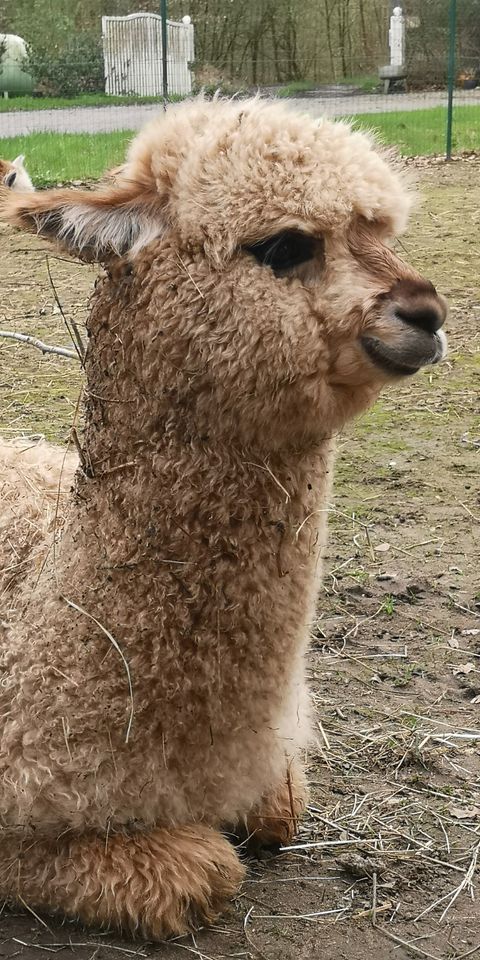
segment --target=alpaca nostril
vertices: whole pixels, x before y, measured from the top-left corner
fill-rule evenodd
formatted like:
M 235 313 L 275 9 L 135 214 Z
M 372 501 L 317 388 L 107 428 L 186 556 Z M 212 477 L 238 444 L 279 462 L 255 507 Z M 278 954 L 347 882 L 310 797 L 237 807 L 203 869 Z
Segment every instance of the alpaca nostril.
M 404 322 L 416 327 L 420 328 L 431 334 L 435 333 L 443 326 L 445 319 L 445 311 L 440 301 L 438 301 L 438 305 L 435 303 L 420 305 L 418 304 L 408 308 L 403 305 L 394 304 L 394 313 L 396 317 Z
M 432 283 L 419 277 L 418 279 L 400 279 L 393 285 L 388 294 L 394 317 L 410 325 L 433 335 L 442 327 L 447 315 L 446 303 L 441 295 L 439 295 Z

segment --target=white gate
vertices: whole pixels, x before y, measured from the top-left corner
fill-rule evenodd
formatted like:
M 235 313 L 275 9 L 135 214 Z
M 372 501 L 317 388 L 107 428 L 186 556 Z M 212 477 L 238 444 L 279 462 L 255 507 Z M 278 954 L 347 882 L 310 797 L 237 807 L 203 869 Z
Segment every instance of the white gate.
M 143 96 L 160 96 L 163 91 L 162 22 L 160 15 L 151 13 L 140 13 L 122 17 L 102 16 L 102 27 L 106 93 L 112 95 L 126 95 L 134 93 Z M 185 17 L 181 23 L 167 20 L 167 77 L 169 94 L 188 95 L 192 89 L 192 75 L 188 65 L 194 61 L 194 29 L 189 17 Z

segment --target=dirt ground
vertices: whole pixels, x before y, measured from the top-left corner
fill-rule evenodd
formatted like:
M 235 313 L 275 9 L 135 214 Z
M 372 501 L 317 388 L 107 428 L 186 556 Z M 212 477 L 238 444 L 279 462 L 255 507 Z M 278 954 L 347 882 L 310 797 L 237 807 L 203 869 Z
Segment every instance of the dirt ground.
M 480 854 L 480 249 L 480 162 L 459 161 L 449 165 L 415 166 L 425 200 L 403 242 L 407 256 L 451 299 L 450 354 L 446 362 L 389 391 L 372 411 L 340 438 L 325 579 L 312 641 L 310 672 L 317 714 L 318 744 L 308 758 L 313 800 L 294 847 L 274 859 L 251 863 L 248 879 L 229 916 L 213 930 L 164 945 L 133 943 L 25 911 L 4 909 L 0 918 L 0 956 L 34 960 L 48 953 L 88 960 L 127 955 L 173 960 L 189 955 L 211 960 L 228 957 L 267 960 L 388 960 L 416 957 L 452 960 L 480 955 L 480 914 L 476 870 Z M 78 365 L 5 340 L 0 343 L 0 431 L 8 436 L 40 434 L 64 442 L 74 417 L 80 382 Z M 5 230 L 0 236 L 0 328 L 32 334 L 51 343 L 70 343 L 47 273 L 45 251 L 39 242 Z M 94 270 L 50 257 L 50 271 L 65 315 L 83 321 Z

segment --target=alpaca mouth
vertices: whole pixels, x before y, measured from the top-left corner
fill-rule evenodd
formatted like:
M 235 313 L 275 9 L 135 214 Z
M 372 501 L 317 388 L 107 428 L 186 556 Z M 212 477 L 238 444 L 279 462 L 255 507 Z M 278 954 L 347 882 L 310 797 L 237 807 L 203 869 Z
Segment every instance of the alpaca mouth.
M 409 376 L 418 372 L 423 366 L 436 364 L 445 358 L 447 350 L 447 340 L 444 332 L 440 330 L 431 335 L 423 333 L 407 344 L 389 345 L 377 337 L 369 336 L 362 336 L 361 341 L 362 345 L 370 360 L 386 373 L 396 376 Z

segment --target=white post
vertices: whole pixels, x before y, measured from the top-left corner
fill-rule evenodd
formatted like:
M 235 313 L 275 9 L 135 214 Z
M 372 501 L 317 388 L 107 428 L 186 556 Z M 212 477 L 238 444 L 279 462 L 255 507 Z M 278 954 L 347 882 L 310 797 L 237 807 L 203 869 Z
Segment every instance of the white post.
M 390 66 L 403 67 L 405 63 L 405 19 L 401 7 L 396 6 L 393 11 L 390 21 L 389 39 L 390 55 Z
M 182 18 L 182 22 L 184 29 L 184 63 L 183 67 L 184 79 L 184 91 L 188 96 L 192 91 L 192 74 L 189 65 L 194 62 L 195 53 L 194 50 L 194 28 L 190 15 L 186 15 Z

